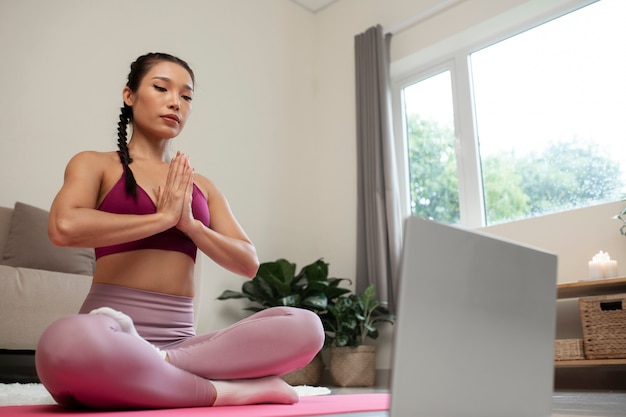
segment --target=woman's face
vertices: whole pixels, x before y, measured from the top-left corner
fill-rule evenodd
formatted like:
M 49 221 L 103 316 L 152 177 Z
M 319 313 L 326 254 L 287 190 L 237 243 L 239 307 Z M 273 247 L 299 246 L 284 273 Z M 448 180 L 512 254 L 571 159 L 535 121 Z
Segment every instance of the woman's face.
M 126 104 L 133 108 L 133 129 L 139 131 L 148 136 L 166 139 L 176 137 L 182 130 L 191 112 L 193 93 L 193 81 L 186 69 L 177 64 L 166 61 L 162 61 L 152 67 L 142 80 L 137 90 L 133 93 L 127 86 L 123 92 L 123 97 Z

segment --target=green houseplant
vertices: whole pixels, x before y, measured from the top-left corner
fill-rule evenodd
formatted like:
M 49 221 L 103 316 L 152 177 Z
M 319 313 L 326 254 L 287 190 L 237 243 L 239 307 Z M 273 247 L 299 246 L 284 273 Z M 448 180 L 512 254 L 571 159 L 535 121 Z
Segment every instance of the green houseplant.
M 323 318 L 327 332 L 326 342 L 330 348 L 330 362 L 329 371 L 334 384 L 340 386 L 374 386 L 376 369 L 375 362 L 375 345 L 365 345 L 368 338 L 374 340 L 378 338 L 378 325 L 384 322 L 393 324 L 395 316 L 386 309 L 383 302 L 377 300 L 374 286 L 370 285 L 362 293 L 346 295 L 338 298 L 334 304 L 328 307 L 328 313 Z
M 326 311 L 329 304 L 338 297 L 351 291 L 338 286 L 341 282 L 349 279 L 328 277 L 328 264 L 321 259 L 303 267 L 296 275 L 296 264 L 281 258 L 275 261 L 262 263 L 259 268 L 255 277 L 251 280 L 244 282 L 240 292 L 228 290 L 224 291 L 217 299 L 221 300 L 246 298 L 255 304 L 244 309 L 254 312 L 276 306 L 288 306 L 304 308 L 320 314 Z
M 247 299 L 253 303 L 244 310 L 256 312 L 268 308 L 278 306 L 287 306 L 307 309 L 316 313 L 322 319 L 322 323 L 326 326 L 327 322 L 322 318 L 328 315 L 328 310 L 340 296 L 347 294 L 351 291 L 339 286 L 342 281 L 350 281 L 344 278 L 328 277 L 328 264 L 321 259 L 305 266 L 296 274 L 296 264 L 281 258 L 275 261 L 267 262 L 261 264 L 254 278 L 243 283 L 240 291 L 225 290 L 218 298 L 219 300 L 238 299 Z M 321 379 L 324 365 L 321 355 L 318 354 L 311 364 L 303 369 L 283 376 L 286 381 L 293 385 L 317 385 Z

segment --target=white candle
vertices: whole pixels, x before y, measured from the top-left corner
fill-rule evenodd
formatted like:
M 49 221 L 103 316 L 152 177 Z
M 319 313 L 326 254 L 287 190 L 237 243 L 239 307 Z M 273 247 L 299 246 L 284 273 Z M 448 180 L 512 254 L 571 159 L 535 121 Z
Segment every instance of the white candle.
M 592 260 L 588 262 L 589 278 L 590 280 L 598 279 L 616 277 L 618 276 L 617 265 L 617 261 L 610 259 L 610 254 L 601 251 L 593 256 Z
M 604 263 L 604 278 L 609 278 L 616 277 L 618 276 L 617 265 L 617 261 L 613 260 L 610 260 Z
M 602 279 L 603 277 L 602 265 L 600 261 L 589 261 L 588 265 L 589 269 L 589 279 L 594 280 L 598 279 Z

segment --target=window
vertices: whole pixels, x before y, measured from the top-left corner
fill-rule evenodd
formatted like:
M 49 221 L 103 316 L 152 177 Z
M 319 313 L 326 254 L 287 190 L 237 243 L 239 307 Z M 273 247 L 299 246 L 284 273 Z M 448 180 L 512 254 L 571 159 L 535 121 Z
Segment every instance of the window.
M 420 71 L 396 84 L 396 96 L 401 99 L 402 136 L 408 167 L 408 187 L 411 214 L 447 223 L 458 223 L 473 227 L 489 225 L 618 200 L 626 195 L 626 139 L 623 134 L 626 117 L 626 54 L 622 53 L 626 40 L 626 26 L 619 21 L 626 13 L 626 3 L 622 0 L 602 0 L 525 31 L 495 40 L 485 46 L 454 52 L 442 63 Z
M 409 170 L 409 185 L 411 212 L 415 215 L 426 218 L 431 218 L 450 223 L 460 222 L 459 203 L 459 188 L 457 178 L 457 161 L 455 149 L 454 116 L 450 71 L 446 70 L 425 80 L 413 84 L 403 89 L 405 117 Z

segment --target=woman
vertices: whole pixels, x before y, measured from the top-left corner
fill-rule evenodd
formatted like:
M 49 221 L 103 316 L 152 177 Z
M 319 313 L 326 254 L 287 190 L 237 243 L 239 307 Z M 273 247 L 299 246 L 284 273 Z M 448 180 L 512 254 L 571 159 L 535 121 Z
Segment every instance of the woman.
M 210 180 L 194 172 L 188 157 L 180 153 L 170 156 L 170 143 L 183 129 L 191 111 L 194 88 L 194 74 L 185 62 L 169 54 L 151 53 L 140 57 L 133 63 L 122 95 L 124 101 L 118 126 L 118 152 L 82 152 L 73 157 L 67 166 L 63 185 L 50 209 L 49 236 L 57 246 L 95 247 L 96 261 L 92 286 L 79 314 L 57 320 L 44 332 L 37 347 L 36 362 L 39 377 L 58 403 L 69 407 L 82 406 L 104 409 L 127 408 L 162 408 L 265 403 L 295 403 L 298 399 L 297 393 L 278 376 L 306 365 L 321 348 L 325 336 L 319 318 L 308 310 L 288 308 L 267 309 L 222 330 L 203 335 L 195 335 L 192 304 L 194 293 L 193 273 L 197 248 L 227 270 L 248 277 L 254 277 L 259 264 L 254 246 L 234 217 L 224 196 Z M 127 142 L 127 126 L 131 122 L 132 138 Z

